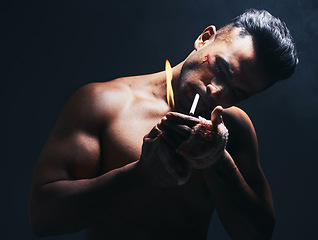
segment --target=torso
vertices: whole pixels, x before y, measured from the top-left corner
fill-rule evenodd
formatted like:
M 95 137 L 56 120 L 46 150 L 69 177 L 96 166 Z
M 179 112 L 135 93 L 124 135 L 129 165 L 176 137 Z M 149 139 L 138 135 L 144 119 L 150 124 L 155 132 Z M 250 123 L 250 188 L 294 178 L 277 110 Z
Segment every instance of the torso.
M 90 239 L 161 239 L 206 239 L 210 219 L 214 208 L 211 196 L 210 196 L 202 175 L 199 170 L 194 170 L 189 181 L 181 187 L 176 187 L 165 189 L 154 189 L 133 202 L 128 202 L 124 205 L 113 209 L 100 221 L 91 226 L 87 231 L 87 238 Z M 169 110 L 165 104 L 154 104 L 155 101 L 150 98 L 145 99 L 138 93 L 136 94 L 132 91 L 128 89 L 124 103 L 117 105 L 122 109 L 112 119 L 103 131 L 101 140 L 102 144 L 102 158 L 100 174 L 105 173 L 113 169 L 121 167 L 134 161 L 138 160 L 141 153 L 143 138 L 160 120 Z

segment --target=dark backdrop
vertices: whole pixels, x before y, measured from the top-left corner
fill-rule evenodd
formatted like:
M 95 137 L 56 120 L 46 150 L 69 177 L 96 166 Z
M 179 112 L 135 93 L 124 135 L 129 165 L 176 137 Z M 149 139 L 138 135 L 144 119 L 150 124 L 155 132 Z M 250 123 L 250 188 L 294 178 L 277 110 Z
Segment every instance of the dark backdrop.
M 245 9 L 252 7 L 266 9 L 286 21 L 295 39 L 300 55 L 300 65 L 295 75 L 289 80 L 279 83 L 275 87 L 244 102 L 240 105 L 250 116 L 258 133 L 261 163 L 272 189 L 277 215 L 277 222 L 273 239 L 311 239 L 316 236 L 317 220 L 317 143 L 318 97 L 317 62 L 318 2 L 314 0 L 269 0 L 265 1 L 247 0 L 243 1 L 207 0 L 119 1 L 114 2 L 102 1 L 21 1 L 15 0 L 1 4 L 1 82 L 1 126 L 4 132 L 2 144 L 5 158 L 1 158 L 1 233 L 3 239 L 35 239 L 30 229 L 27 214 L 27 202 L 32 170 L 40 150 L 53 125 L 61 106 L 76 89 L 90 82 L 105 81 L 118 77 L 156 72 L 164 69 L 164 61 L 168 58 L 173 66 L 182 61 L 193 48 L 193 42 L 203 29 L 210 24 L 220 27 Z M 217 239 L 228 239 L 216 215 L 214 219 L 216 226 L 209 234 Z M 83 239 L 83 232 L 49 239 Z

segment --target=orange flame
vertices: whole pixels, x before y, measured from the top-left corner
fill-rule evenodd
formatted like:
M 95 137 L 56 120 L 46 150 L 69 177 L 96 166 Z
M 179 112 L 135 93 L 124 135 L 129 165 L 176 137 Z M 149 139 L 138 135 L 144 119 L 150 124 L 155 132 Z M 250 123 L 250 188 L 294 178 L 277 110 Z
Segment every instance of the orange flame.
M 174 100 L 174 96 L 172 86 L 172 71 L 171 66 L 168 60 L 166 60 L 165 68 L 166 72 L 166 76 L 167 92 L 167 101 L 169 106 L 173 109 L 175 105 Z

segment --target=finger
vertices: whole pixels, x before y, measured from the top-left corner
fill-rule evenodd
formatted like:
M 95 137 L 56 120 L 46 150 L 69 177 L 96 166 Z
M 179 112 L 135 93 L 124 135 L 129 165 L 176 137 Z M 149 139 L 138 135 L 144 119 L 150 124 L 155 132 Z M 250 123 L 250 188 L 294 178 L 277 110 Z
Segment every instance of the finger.
M 154 126 L 150 132 L 146 135 L 145 135 L 144 139 L 150 138 L 148 139 L 153 139 L 157 137 L 161 134 L 161 130 L 156 126 Z
M 162 120 L 160 124 L 159 126 L 158 124 L 158 128 L 163 131 L 174 131 L 176 135 L 177 134 L 180 135 L 184 139 L 188 138 L 191 134 L 192 132 L 192 128 L 184 124 L 181 124 L 177 122 L 165 120 Z
M 172 121 L 177 122 L 181 124 L 186 125 L 190 127 L 192 127 L 199 123 L 201 121 L 198 118 L 191 116 L 175 112 L 170 112 L 166 115 L 167 121 Z
M 211 119 L 213 127 L 216 128 L 217 126 L 218 125 L 223 122 L 222 116 L 223 110 L 224 109 L 220 106 L 216 106 L 218 107 L 215 107 L 211 114 Z

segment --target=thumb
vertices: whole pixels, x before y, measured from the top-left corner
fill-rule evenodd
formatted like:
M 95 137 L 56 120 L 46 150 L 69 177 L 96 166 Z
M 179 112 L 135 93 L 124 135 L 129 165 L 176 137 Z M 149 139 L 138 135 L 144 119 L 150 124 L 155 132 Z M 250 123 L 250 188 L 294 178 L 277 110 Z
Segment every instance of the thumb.
M 224 110 L 222 106 L 219 106 L 215 107 L 211 114 L 211 119 L 213 128 L 216 128 L 219 124 L 223 122 L 222 116 L 223 110 Z

